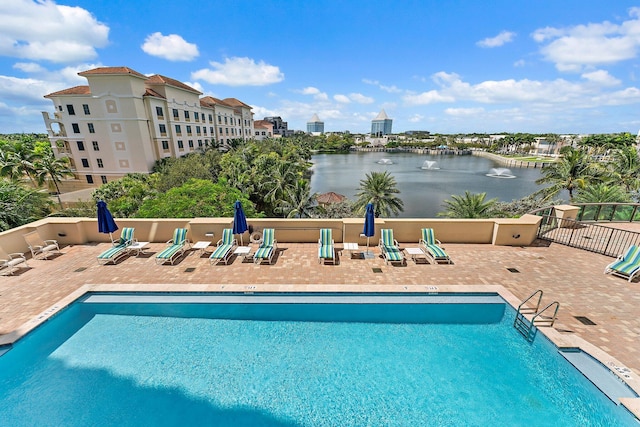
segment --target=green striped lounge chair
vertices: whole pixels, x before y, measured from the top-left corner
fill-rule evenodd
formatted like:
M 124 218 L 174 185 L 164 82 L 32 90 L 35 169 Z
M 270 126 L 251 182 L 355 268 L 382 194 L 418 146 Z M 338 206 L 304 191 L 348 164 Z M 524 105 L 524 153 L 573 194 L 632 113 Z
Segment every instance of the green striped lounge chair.
M 233 252 L 233 248 L 237 246 L 237 240 L 234 238 L 232 229 L 224 229 L 222 234 L 222 238 L 218 241 L 215 249 L 209 258 L 211 265 L 216 264 L 220 262 L 224 262 L 224 264 L 227 264 Z
M 633 278 L 640 274 L 640 247 L 633 245 L 631 245 L 624 254 L 620 256 L 613 262 L 606 267 L 604 273 L 607 274 L 611 274 L 626 278 L 631 282 Z
M 432 259 L 437 263 L 452 263 L 451 259 L 445 251 L 440 246 L 441 242 L 435 238 L 434 230 L 431 228 L 423 228 L 421 231 L 422 237 L 419 241 L 419 246 L 426 256 L 430 257 Z
M 186 247 L 189 243 L 187 237 L 188 229 L 184 228 L 176 228 L 173 234 L 173 238 L 167 242 L 167 247 L 156 255 L 156 264 L 163 264 L 169 261 L 172 265 L 178 257 L 184 253 Z
M 122 229 L 119 240 L 112 242 L 112 247 L 101 253 L 97 258 L 98 263 L 104 265 L 110 263 L 115 264 L 119 258 L 129 253 L 129 247 L 135 242 L 134 235 L 134 228 L 130 227 L 126 227 Z
M 332 229 L 320 229 L 320 237 L 318 243 L 318 259 L 319 263 L 323 263 L 327 261 L 331 261 L 335 265 L 336 258 L 335 256 L 334 241 L 332 237 Z
M 381 237 L 379 242 L 379 246 L 382 254 L 387 264 L 392 263 L 398 263 L 405 264 L 405 257 L 403 253 L 400 249 L 398 242 L 394 238 L 392 229 L 381 229 Z
M 256 264 L 260 264 L 266 260 L 271 264 L 277 248 L 277 242 L 275 238 L 275 232 L 273 228 L 268 228 L 263 230 L 263 234 L 259 246 L 256 251 L 254 255 L 254 261 Z

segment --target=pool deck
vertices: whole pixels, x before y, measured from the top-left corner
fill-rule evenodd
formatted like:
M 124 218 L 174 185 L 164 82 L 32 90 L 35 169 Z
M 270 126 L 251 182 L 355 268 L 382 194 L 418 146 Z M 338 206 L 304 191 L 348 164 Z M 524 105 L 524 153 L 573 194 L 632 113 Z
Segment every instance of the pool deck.
M 442 244 L 455 264 L 416 264 L 409 258 L 406 266 L 386 265 L 377 247 L 370 248 L 376 257 L 369 259 L 351 258 L 348 251 L 338 251 L 338 265 L 319 265 L 317 258 L 317 244 L 280 243 L 273 265 L 255 265 L 233 255 L 229 265 L 210 265 L 207 255 L 195 250 L 188 251 L 173 265 L 156 265 L 154 255 L 165 246 L 160 243 L 151 244 L 146 254 L 126 256 L 115 265 L 99 265 L 95 257 L 110 246 L 106 243 L 62 247 L 62 254 L 47 260 L 28 260 L 30 269 L 22 269 L 13 276 L 0 276 L 0 342 L 5 341 L 31 321 L 71 294 L 78 294 L 89 287 L 95 289 L 153 291 L 239 291 L 246 292 L 285 291 L 289 292 L 326 291 L 378 292 L 485 291 L 495 285 L 502 285 L 520 301 L 538 289 L 544 290 L 543 305 L 558 300 L 561 306 L 554 333 L 566 337 L 577 336 L 607 353 L 632 370 L 636 381 L 640 375 L 640 284 L 638 279 L 631 283 L 622 278 L 603 274 L 604 267 L 614 258 L 556 244 L 540 244 L 528 247 L 511 247 L 474 244 Z M 582 315 L 596 325 L 587 325 L 578 320 Z M 414 243 L 401 243 L 401 247 L 417 247 Z

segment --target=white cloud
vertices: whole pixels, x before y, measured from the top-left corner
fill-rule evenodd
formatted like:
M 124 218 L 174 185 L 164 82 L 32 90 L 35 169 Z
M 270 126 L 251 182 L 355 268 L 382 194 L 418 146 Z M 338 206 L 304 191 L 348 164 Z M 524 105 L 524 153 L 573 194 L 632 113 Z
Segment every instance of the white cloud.
M 49 0 L 34 1 L 29 0 L 0 1 L 0 55 L 35 60 L 45 60 L 53 62 L 71 62 L 91 59 L 97 57 L 96 48 L 105 47 L 108 43 L 109 26 L 99 22 L 87 9 L 61 5 Z
M 501 31 L 498 35 L 494 37 L 486 38 L 477 42 L 476 45 L 484 48 L 488 48 L 499 47 L 507 43 L 512 41 L 516 35 L 516 33 L 507 31 Z
M 360 104 L 370 104 L 374 102 L 375 100 L 371 97 L 369 97 L 359 93 L 351 93 L 350 95 L 349 93 L 349 98 L 353 101 Z
M 141 47 L 144 52 L 150 55 L 173 61 L 190 61 L 199 56 L 198 45 L 185 41 L 180 35 L 174 34 L 170 34 L 166 36 L 159 32 L 156 32 L 146 37 L 144 44 Z
M 306 95 L 315 95 L 320 93 L 320 91 L 318 88 L 312 87 L 307 87 L 297 92 Z
M 333 96 L 334 100 L 340 103 L 346 104 L 351 103 L 351 101 L 348 96 L 341 94 L 337 94 Z
M 461 117 L 475 116 L 484 112 L 484 108 L 477 107 L 475 108 L 448 108 L 444 110 L 445 114 L 452 116 Z
M 205 91 L 202 85 L 198 82 L 183 82 L 187 85 L 203 93 L 205 93 Z M 206 92 L 206 95 L 213 96 L 215 97 L 217 95 L 210 93 L 212 92 Z
M 403 91 L 394 85 L 390 86 L 381 84 L 379 81 L 375 80 L 366 79 L 362 79 L 363 83 L 376 86 L 380 89 L 386 92 L 391 93 L 399 93 Z
M 520 59 L 520 60 L 515 61 L 513 65 L 515 66 L 513 67 L 522 67 L 526 65 L 526 62 L 524 60 Z
M 456 100 L 453 97 L 444 95 L 435 90 L 425 92 L 418 94 L 408 94 L 403 97 L 404 102 L 409 105 L 425 105 L 433 103 L 446 102 L 453 102 Z
M 632 8 L 629 12 L 631 19 L 624 21 L 619 25 L 605 21 L 601 23 L 592 23 L 565 28 L 546 27 L 534 31 L 532 38 L 541 45 L 540 52 L 545 59 L 556 64 L 557 70 L 579 72 L 586 66 L 597 66 L 607 64 L 612 64 L 635 58 L 640 48 L 640 8 Z
M 13 65 L 13 68 L 20 70 L 26 73 L 41 73 L 46 71 L 46 69 L 40 65 L 36 63 L 24 63 L 20 62 Z
M 418 123 L 424 121 L 424 116 L 420 114 L 415 114 L 409 118 L 408 121 L 411 123 Z
M 581 76 L 585 79 L 591 82 L 604 86 L 615 86 L 620 84 L 621 82 L 620 80 L 614 77 L 604 70 L 598 70 L 586 73 L 583 73 Z
M 233 57 L 231 58 L 226 58 L 224 63 L 211 61 L 210 64 L 214 69 L 202 69 L 192 73 L 191 78 L 195 80 L 203 80 L 211 84 L 219 84 L 231 86 L 261 86 L 281 82 L 284 78 L 284 74 L 280 71 L 279 67 L 267 64 L 263 60 L 256 63 L 253 59 L 245 57 Z

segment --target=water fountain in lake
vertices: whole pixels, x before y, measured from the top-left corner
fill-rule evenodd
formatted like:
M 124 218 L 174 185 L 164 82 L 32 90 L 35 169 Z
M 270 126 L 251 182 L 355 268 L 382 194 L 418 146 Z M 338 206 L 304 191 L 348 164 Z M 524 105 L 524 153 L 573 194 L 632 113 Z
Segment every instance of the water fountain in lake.
M 422 165 L 421 169 L 430 170 L 436 170 L 440 169 L 437 162 L 435 161 L 424 161 L 423 165 Z
M 387 158 L 382 158 L 384 159 L 380 159 L 377 163 L 380 164 L 389 165 L 394 163 L 389 159 Z
M 493 168 L 485 175 L 490 177 L 507 179 L 512 178 L 516 178 L 516 176 L 512 174 L 511 170 L 506 168 Z

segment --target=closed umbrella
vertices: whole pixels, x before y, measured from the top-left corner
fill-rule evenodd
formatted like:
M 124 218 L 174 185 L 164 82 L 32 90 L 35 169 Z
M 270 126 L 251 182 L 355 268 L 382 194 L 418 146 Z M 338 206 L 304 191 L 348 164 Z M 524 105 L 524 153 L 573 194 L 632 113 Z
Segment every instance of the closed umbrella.
M 119 229 L 113 218 L 110 212 L 107 207 L 106 202 L 101 200 L 97 202 L 97 214 L 98 226 L 99 232 L 104 233 L 108 233 L 113 241 L 112 233 Z
M 248 227 L 245 214 L 240 201 L 236 201 L 234 205 L 233 235 L 240 234 L 241 240 L 241 244 L 243 247 L 243 241 L 242 234 L 249 229 Z
M 374 207 L 372 203 L 368 203 L 366 206 L 364 228 L 363 233 L 367 238 L 367 255 L 371 255 L 369 252 L 369 238 L 375 234 L 375 222 Z

